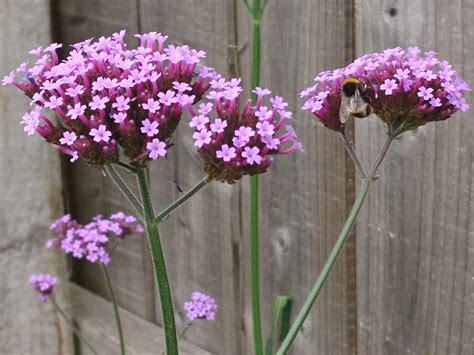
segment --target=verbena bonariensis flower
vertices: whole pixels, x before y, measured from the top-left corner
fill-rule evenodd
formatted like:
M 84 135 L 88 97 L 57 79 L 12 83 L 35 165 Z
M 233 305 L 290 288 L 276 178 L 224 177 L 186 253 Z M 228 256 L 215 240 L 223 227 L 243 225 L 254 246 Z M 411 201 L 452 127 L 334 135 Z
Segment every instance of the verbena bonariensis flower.
M 273 162 L 273 155 L 280 154 L 286 154 L 298 149 L 302 150 L 302 146 L 298 139 L 294 130 L 291 125 L 285 125 L 286 120 L 292 117 L 292 113 L 286 110 L 287 104 L 281 97 L 277 96 L 270 98 L 271 107 L 262 105 L 263 98 L 271 93 L 269 89 L 255 88 L 254 92 L 259 96 L 254 107 L 248 100 L 240 110 L 238 100 L 241 92 L 240 79 L 234 79 L 227 81 L 221 77 L 217 77 L 209 83 L 211 90 L 206 97 L 210 102 L 200 104 L 197 112 L 188 104 L 188 108 L 192 116 L 192 120 L 189 124 L 195 131 L 193 135 L 195 145 L 204 162 L 204 168 L 211 178 L 232 184 L 246 174 L 252 175 L 264 173 Z M 281 132 L 284 125 L 286 132 Z
M 379 53 L 369 54 L 359 58 L 344 68 L 323 72 L 317 75 L 314 79 L 315 84 L 302 92 L 300 96 L 308 98 L 302 109 L 311 111 L 326 127 L 338 131 L 343 131 L 344 127 L 339 118 L 339 111 L 341 100 L 341 86 L 345 79 L 353 77 L 359 79 L 365 88 L 362 98 L 374 108 L 374 113 L 387 124 L 390 136 L 395 136 L 405 131 L 414 129 L 431 121 L 437 121 L 446 120 L 459 110 L 464 112 L 468 110 L 469 106 L 463 96 L 463 92 L 470 89 L 468 84 L 463 81 L 447 61 L 440 61 L 436 56 L 436 52 L 427 52 L 422 56 L 418 47 L 412 47 L 405 50 L 397 47 Z
M 53 291 L 54 287 L 58 281 L 57 277 L 52 276 L 48 274 L 35 274 L 30 276 L 29 281 L 30 285 L 36 290 L 40 293 L 40 301 L 46 301 L 50 295 Z
M 129 50 L 123 40 L 125 30 L 106 38 L 101 36 L 95 43 L 90 39 L 74 45 L 66 59 L 60 62 L 56 50 L 63 45 L 54 43 L 44 49 L 40 47 L 29 52 L 37 58 L 30 69 L 27 62 L 23 63 L 3 79 L 3 85 L 13 84 L 25 93 L 37 106 L 23 116 L 22 123 L 28 135 L 39 134 L 63 153 L 68 154 L 73 162 L 80 157 L 96 167 L 116 160 L 119 156 L 119 146 L 123 147 L 123 154 L 139 166 L 149 160 L 165 156 L 171 144 L 170 139 L 178 124 L 184 107 L 199 101 L 208 88 L 208 81 L 215 76 L 214 70 L 198 65 L 206 53 L 184 46 L 164 45 L 167 36 L 154 32 L 136 36 L 140 41 L 140 47 Z M 47 107 L 59 116 L 59 124 L 55 125 L 42 111 Z M 24 77 L 20 80 L 15 78 L 18 73 Z
M 190 300 L 184 303 L 184 309 L 186 313 L 187 318 L 191 321 L 197 319 L 214 320 L 217 310 L 218 306 L 215 300 L 211 297 L 205 294 L 198 292 L 193 292 Z
M 66 215 L 53 222 L 50 227 L 51 231 L 55 234 L 54 238 L 48 240 L 47 244 L 48 248 L 57 247 L 63 250 L 66 254 L 70 254 L 74 257 L 80 259 L 84 258 L 91 262 L 99 262 L 105 264 L 110 263 L 110 255 L 107 247 L 111 237 L 123 239 L 127 236 L 144 232 L 143 227 L 139 224 L 134 216 L 127 216 L 121 211 L 111 215 L 108 219 L 104 219 L 101 215 L 94 217 L 92 222 L 86 225 L 82 225 L 72 219 L 70 215 Z

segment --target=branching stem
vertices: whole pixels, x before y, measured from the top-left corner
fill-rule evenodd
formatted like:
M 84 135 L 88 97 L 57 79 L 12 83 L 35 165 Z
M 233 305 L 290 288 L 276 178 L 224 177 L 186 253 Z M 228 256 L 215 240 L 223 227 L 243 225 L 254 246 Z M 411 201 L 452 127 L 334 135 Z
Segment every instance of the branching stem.
M 205 186 L 211 181 L 209 177 L 210 176 L 206 176 L 200 181 L 192 188 L 178 199 L 171 204 L 159 213 L 155 219 L 153 223 L 158 224 L 167 219 L 171 213 L 177 209 L 181 206 L 191 197 L 195 194 Z

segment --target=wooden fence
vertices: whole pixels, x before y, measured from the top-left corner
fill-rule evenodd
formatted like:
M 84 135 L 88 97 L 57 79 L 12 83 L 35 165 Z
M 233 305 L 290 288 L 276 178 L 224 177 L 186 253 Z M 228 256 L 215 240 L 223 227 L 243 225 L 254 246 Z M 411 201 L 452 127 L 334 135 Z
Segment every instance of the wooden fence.
M 474 125 L 469 112 L 442 123 L 430 124 L 395 141 L 350 241 L 292 349 L 292 354 L 366 355 L 433 354 L 474 354 Z M 269 0 L 262 27 L 262 84 L 287 99 L 296 115 L 294 122 L 306 152 L 278 158 L 270 171 L 261 178 L 261 257 L 264 334 L 268 334 L 272 302 L 279 293 L 291 296 L 297 312 L 326 260 L 351 207 L 360 182 L 338 136 L 320 126 L 308 115 L 298 111 L 302 103 L 298 95 L 319 71 L 342 67 L 359 55 L 391 47 L 417 45 L 450 61 L 467 82 L 474 83 L 474 2 L 458 0 Z M 56 313 L 36 301 L 26 285 L 27 275 L 34 270 L 65 274 L 65 261 L 60 254 L 44 250 L 48 222 L 66 210 L 83 222 L 99 212 L 105 214 L 120 210 L 131 212 L 111 182 L 84 164 L 61 164 L 54 151 L 38 139 L 26 139 L 17 124 L 27 104 L 14 89 L 0 89 L 1 127 L 0 155 L 2 204 L 0 225 L 4 237 L 0 238 L 0 354 L 58 354 L 87 353 L 77 346 Z M 240 0 L 0 0 L 0 73 L 5 73 L 21 62 L 27 50 L 54 40 L 68 44 L 125 29 L 130 33 L 153 31 L 169 34 L 171 40 L 207 51 L 207 64 L 230 76 L 241 75 L 249 84 L 250 26 L 248 15 Z M 199 324 L 187 331 L 182 351 L 189 354 L 252 354 L 248 257 L 248 178 L 234 186 L 212 183 L 168 220 L 162 229 L 175 303 L 180 306 L 195 289 L 214 295 L 220 305 L 217 321 Z M 162 345 L 159 310 L 145 241 L 137 238 L 120 244 L 111 266 L 120 304 L 126 311 L 125 330 L 130 354 L 160 354 Z M 117 344 L 102 276 L 98 267 L 72 262 L 70 285 L 64 276 L 59 298 L 93 342 L 100 343 L 103 353 L 114 354 Z M 179 196 L 175 181 L 185 190 L 201 179 L 203 172 L 185 124 L 178 129 L 168 160 L 151 164 L 149 172 L 155 205 L 164 206 Z M 359 120 L 349 131 L 364 162 L 373 161 L 383 139 L 383 127 L 374 119 Z M 183 311 L 177 307 L 178 329 L 186 323 Z

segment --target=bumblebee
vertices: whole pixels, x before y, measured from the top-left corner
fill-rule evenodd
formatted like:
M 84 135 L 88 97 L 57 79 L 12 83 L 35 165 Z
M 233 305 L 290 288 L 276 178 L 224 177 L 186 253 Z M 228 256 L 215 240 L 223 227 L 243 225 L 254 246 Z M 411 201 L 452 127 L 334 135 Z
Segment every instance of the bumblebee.
M 373 112 L 373 108 L 365 101 L 363 97 L 365 93 L 365 88 L 361 81 L 356 78 L 346 78 L 342 84 L 341 95 L 340 118 L 341 123 L 346 123 L 350 116 L 360 118 L 364 118 L 368 116 Z

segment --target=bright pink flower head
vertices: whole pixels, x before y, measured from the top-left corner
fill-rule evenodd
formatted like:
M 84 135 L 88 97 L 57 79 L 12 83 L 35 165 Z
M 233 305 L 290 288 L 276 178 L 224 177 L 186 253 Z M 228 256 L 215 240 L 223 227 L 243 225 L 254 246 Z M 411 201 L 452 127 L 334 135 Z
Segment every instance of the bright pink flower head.
M 205 294 L 198 292 L 193 292 L 190 300 L 184 303 L 184 309 L 186 313 L 187 318 L 191 321 L 196 319 L 215 320 L 216 313 L 218 308 L 216 301 L 211 297 Z
M 96 41 L 88 40 L 75 44 L 64 60 L 59 62 L 56 51 L 62 45 L 54 43 L 45 49 L 39 48 L 29 52 L 36 57 L 30 69 L 25 62 L 20 67 L 3 78 L 2 85 L 15 85 L 27 95 L 37 107 L 23 117 L 24 130 L 29 136 L 37 132 L 61 152 L 70 155 L 72 160 L 82 157 L 94 167 L 117 161 L 122 153 L 135 164 L 142 165 L 151 159 L 162 156 L 162 152 L 172 146 L 171 138 L 180 120 L 184 108 L 200 101 L 216 75 L 215 71 L 199 64 L 205 53 L 185 46 L 164 45 L 167 37 L 155 32 L 139 35 L 140 47 L 129 49 L 124 41 L 125 30 L 108 37 L 101 37 Z M 59 124 L 55 124 L 40 112 L 42 107 L 52 110 L 59 116 Z M 166 146 L 158 151 L 151 151 L 148 147 L 156 138 Z M 17 79 L 21 72 L 23 79 Z
M 343 131 L 344 127 L 339 118 L 339 112 L 341 101 L 341 88 L 345 79 L 356 78 L 362 83 L 364 89 L 362 95 L 363 99 L 372 106 L 376 115 L 386 123 L 389 129 L 388 135 L 396 136 L 407 130 L 414 129 L 431 121 L 437 121 L 446 120 L 459 110 L 465 112 L 470 107 L 463 96 L 465 91 L 470 90 L 470 86 L 462 80 L 447 61 L 440 61 L 434 52 L 430 52 L 420 55 L 420 49 L 413 47 L 406 50 L 397 47 L 386 50 L 380 53 L 368 54 L 357 59 L 346 67 L 320 73 L 314 78 L 315 84 L 302 92 L 301 96 L 307 99 L 302 109 L 311 111 L 326 127 L 338 131 Z
M 58 282 L 57 277 L 47 274 L 35 274 L 30 276 L 29 281 L 30 285 L 37 291 L 41 294 L 39 297 L 42 302 L 46 301 L 49 297 L 53 291 L 54 287 Z
M 270 99 L 271 106 L 263 106 L 263 98 L 271 93 L 268 89 L 257 88 L 253 91 L 257 96 L 257 101 L 254 107 L 249 100 L 241 109 L 238 104 L 239 96 L 242 90 L 239 85 L 240 80 L 234 79 L 228 81 L 217 76 L 211 83 L 212 90 L 206 97 L 210 102 L 200 105 L 197 114 L 191 106 L 188 107 L 192 116 L 189 126 L 195 130 L 193 136 L 195 145 L 204 162 L 204 169 L 212 179 L 233 183 L 246 174 L 252 175 L 264 173 L 273 162 L 273 155 L 289 153 L 297 149 L 301 149 L 301 145 L 292 127 L 285 124 L 286 120 L 292 116 L 290 112 L 285 110 L 287 103 L 279 96 Z
M 123 212 L 117 212 L 106 219 L 99 215 L 93 218 L 92 222 L 82 225 L 73 220 L 70 215 L 66 215 L 53 222 L 50 227 L 51 231 L 54 233 L 54 237 L 47 242 L 47 247 L 50 248 L 54 247 L 62 249 L 65 253 L 73 256 L 74 258 L 83 259 L 93 263 L 98 262 L 105 264 L 110 263 L 110 257 L 108 247 L 110 241 L 112 237 L 123 239 L 127 236 L 144 232 L 143 228 L 134 216 L 125 215 Z

